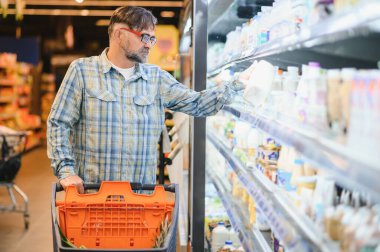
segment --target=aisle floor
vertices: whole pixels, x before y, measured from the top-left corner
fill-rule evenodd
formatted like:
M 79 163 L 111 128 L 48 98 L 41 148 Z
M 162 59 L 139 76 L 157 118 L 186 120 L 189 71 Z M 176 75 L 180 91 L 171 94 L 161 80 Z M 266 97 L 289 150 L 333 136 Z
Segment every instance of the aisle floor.
M 8 213 L 0 212 L 0 251 L 5 252 L 19 252 L 23 251 L 40 252 L 49 252 L 53 251 L 50 213 L 51 193 L 51 184 L 57 180 L 54 176 L 50 167 L 50 162 L 47 156 L 45 148 L 39 148 L 26 153 L 23 157 L 22 162 L 22 166 L 14 182 L 26 193 L 29 198 L 30 226 L 28 230 L 24 230 L 24 223 L 22 214 L 18 213 Z M 9 201 L 9 197 L 4 187 L 0 188 L 0 204 L 4 204 Z

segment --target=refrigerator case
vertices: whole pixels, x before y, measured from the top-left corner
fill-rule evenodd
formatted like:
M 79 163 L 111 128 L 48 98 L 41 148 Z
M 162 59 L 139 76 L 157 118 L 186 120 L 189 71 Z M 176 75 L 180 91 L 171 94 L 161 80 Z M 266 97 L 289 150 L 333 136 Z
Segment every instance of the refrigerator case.
M 214 216 L 208 209 L 216 206 L 206 204 L 206 246 L 212 244 L 212 232 L 209 223 L 228 217 L 231 225 L 238 234 L 241 246 L 247 251 L 343 251 L 379 248 L 378 211 L 376 205 L 380 200 L 379 185 L 376 181 L 380 173 L 378 156 L 372 151 L 378 148 L 378 130 L 374 128 L 378 121 L 379 72 L 376 68 L 380 55 L 380 49 L 376 46 L 380 41 L 379 26 L 380 14 L 373 10 L 380 7 L 378 1 L 361 1 L 354 6 L 338 1 L 325 2 L 320 6 L 293 5 L 283 6 L 284 2 L 265 1 L 264 6 L 258 6 L 258 2 L 247 2 L 215 0 L 208 4 L 208 18 L 207 86 L 211 87 L 235 73 L 245 70 L 255 61 L 265 60 L 273 66 L 273 80 L 268 87 L 253 82 L 261 76 L 253 75 L 248 84 L 254 91 L 252 97 L 240 92 L 232 104 L 224 107 L 216 116 L 207 118 L 206 129 L 206 188 L 212 186 L 213 190 L 206 189 L 206 202 L 218 197 L 224 208 L 226 217 Z M 289 8 L 297 19 L 289 21 L 288 17 L 281 16 L 278 11 L 280 7 Z M 371 227 L 360 227 L 363 221 Z

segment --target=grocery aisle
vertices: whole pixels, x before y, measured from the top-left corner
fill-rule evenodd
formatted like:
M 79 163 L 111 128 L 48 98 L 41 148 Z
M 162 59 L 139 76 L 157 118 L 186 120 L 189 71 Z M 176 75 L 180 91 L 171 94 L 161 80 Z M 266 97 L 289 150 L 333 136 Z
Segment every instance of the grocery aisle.
M 51 183 L 56 180 L 50 167 L 50 162 L 46 153 L 46 148 L 39 148 L 31 151 L 23 156 L 22 166 L 15 180 L 16 184 L 26 193 L 29 198 L 30 225 L 29 230 L 25 231 L 24 226 L 23 218 L 22 214 L 16 213 L 0 213 L 0 251 L 5 252 L 18 252 L 25 251 L 52 252 L 51 221 L 50 217 Z M 4 203 L 9 197 L 4 188 L 0 188 L 0 203 Z

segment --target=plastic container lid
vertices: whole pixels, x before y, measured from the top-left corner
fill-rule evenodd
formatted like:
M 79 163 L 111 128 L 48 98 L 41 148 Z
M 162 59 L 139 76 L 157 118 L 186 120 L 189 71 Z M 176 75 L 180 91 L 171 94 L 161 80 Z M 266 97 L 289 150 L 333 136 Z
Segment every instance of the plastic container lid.
M 225 225 L 224 222 L 220 221 L 222 222 L 218 222 L 218 225 L 223 225 L 224 226 Z
M 232 245 L 234 243 L 230 240 L 226 240 L 228 241 L 225 241 L 225 245 Z
M 314 61 L 310 62 L 309 61 L 308 66 L 313 67 L 320 67 L 320 63 L 318 62 L 312 62 Z

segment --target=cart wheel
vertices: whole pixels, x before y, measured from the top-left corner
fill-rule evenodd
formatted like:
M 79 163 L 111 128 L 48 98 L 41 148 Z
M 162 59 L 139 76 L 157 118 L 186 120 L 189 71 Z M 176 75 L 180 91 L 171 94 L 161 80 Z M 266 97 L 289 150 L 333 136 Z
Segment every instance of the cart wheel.
M 24 216 L 24 227 L 27 231 L 29 227 L 29 216 Z

